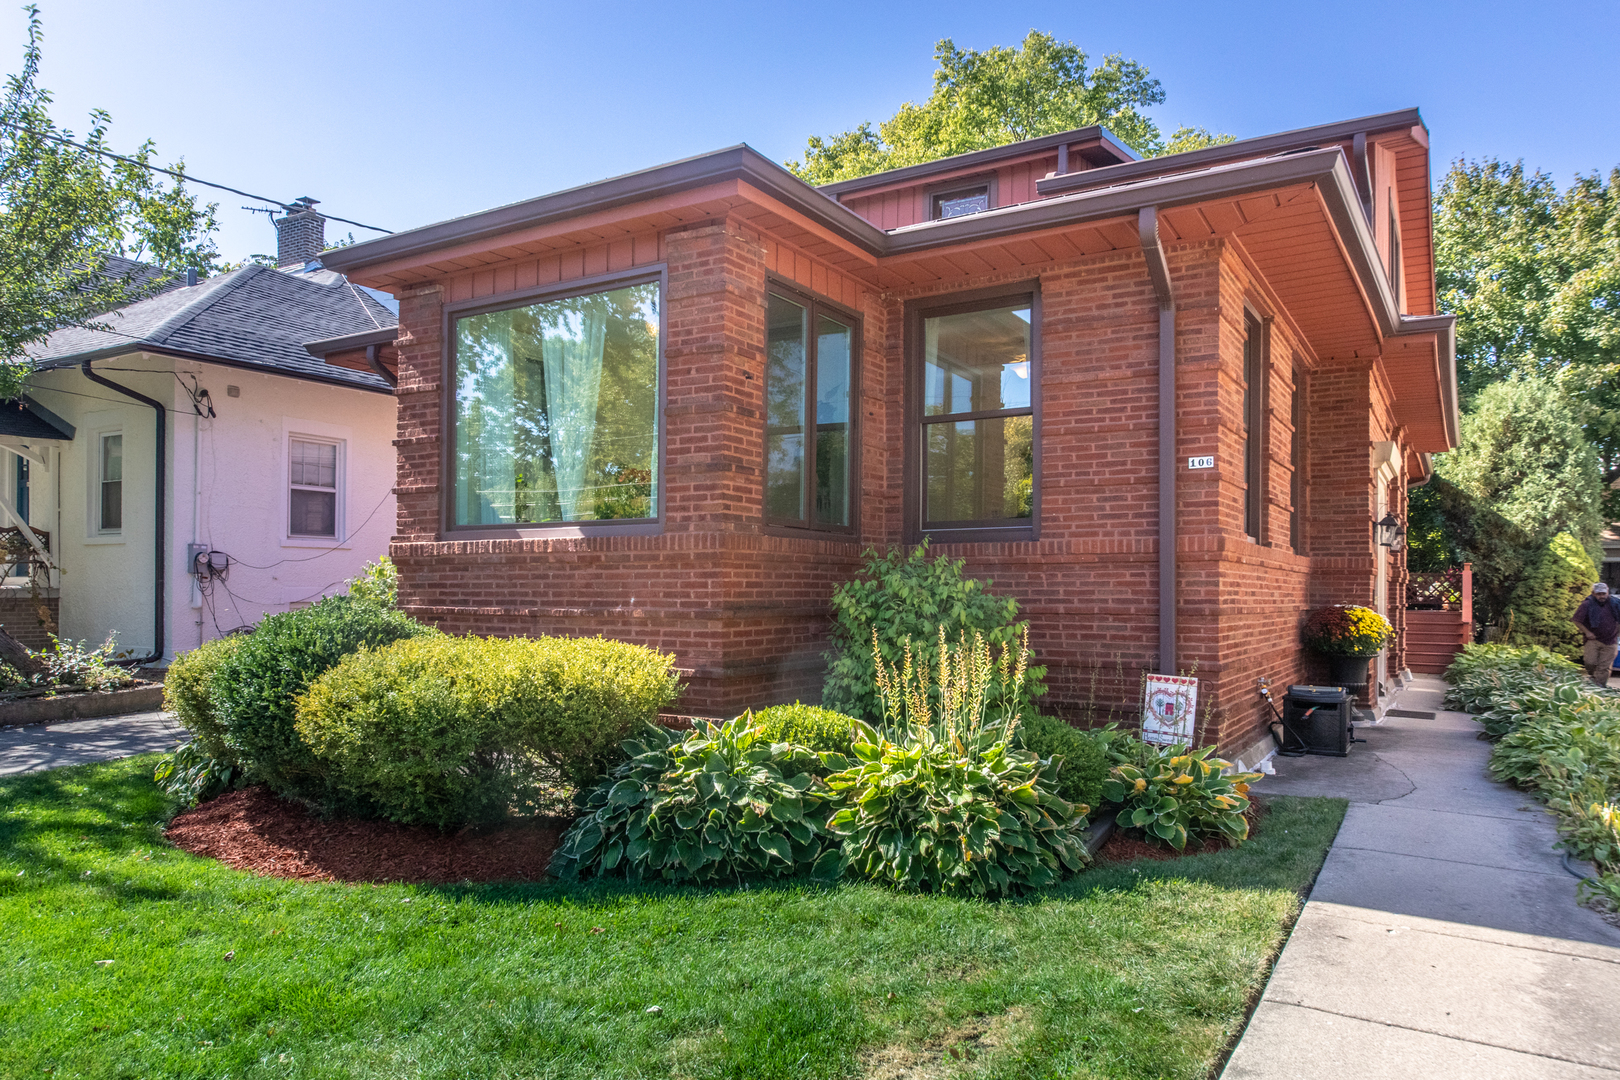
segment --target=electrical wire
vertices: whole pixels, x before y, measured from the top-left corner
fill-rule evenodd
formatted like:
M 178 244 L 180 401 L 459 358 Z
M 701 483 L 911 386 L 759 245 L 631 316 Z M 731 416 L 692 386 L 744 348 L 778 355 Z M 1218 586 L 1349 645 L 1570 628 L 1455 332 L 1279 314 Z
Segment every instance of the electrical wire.
M 0 122 L 3 126 L 25 131 L 38 137 L 57 142 L 152 171 L 165 174 L 180 180 L 225 191 L 261 202 L 272 204 L 290 212 L 300 209 L 297 205 L 243 191 L 229 186 L 200 179 L 180 171 L 169 169 L 103 149 L 76 142 L 65 137 L 44 132 L 13 122 Z M 392 231 L 321 212 L 321 217 L 392 236 Z
M 336 544 L 331 547 L 323 549 L 317 554 L 301 558 L 288 558 L 264 565 L 249 564 L 232 556 L 230 565 L 262 570 L 266 570 L 290 563 L 294 564 L 313 561 L 333 552 L 345 548 L 345 544 Z M 350 538 L 362 530 L 394 493 L 390 487 L 362 522 L 349 531 Z

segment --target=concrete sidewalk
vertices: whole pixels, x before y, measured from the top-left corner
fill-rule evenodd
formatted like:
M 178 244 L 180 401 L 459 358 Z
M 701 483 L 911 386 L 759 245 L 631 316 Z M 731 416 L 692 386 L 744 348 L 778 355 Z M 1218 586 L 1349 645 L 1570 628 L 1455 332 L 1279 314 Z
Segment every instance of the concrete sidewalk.
M 125 757 L 140 753 L 169 750 L 186 738 L 186 732 L 169 712 L 148 712 L 118 716 L 0 729 L 0 775 L 9 775 Z
M 1420 1078 L 1464 1072 L 1474 1080 L 1620 1077 L 1620 930 L 1576 903 L 1576 879 L 1563 868 L 1552 819 L 1536 801 L 1488 778 L 1489 744 L 1476 738 L 1479 727 L 1465 715 L 1440 709 L 1444 685 L 1422 676 L 1399 700 L 1382 724 L 1359 727 L 1351 758 L 1277 758 L 1277 774 L 1256 786 L 1258 793 L 1346 797 L 1352 803 L 1313 891 L 1223 1076 L 1231 1080 Z

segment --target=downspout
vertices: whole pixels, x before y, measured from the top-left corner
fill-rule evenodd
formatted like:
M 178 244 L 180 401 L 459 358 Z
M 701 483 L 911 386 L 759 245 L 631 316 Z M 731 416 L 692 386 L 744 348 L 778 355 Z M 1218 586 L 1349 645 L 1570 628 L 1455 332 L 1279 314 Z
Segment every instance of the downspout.
M 1159 307 L 1159 418 L 1158 422 L 1159 504 L 1159 650 L 1161 674 L 1177 675 L 1177 634 L 1176 435 L 1175 304 L 1165 255 L 1159 238 L 1156 207 L 1142 207 L 1139 212 L 1139 237 Z
M 365 353 L 367 362 L 372 371 L 380 377 L 392 387 L 397 387 L 397 379 L 381 362 L 379 356 L 379 346 L 374 344 L 366 346 Z
M 152 654 L 124 662 L 136 665 L 161 661 L 164 655 L 165 633 L 166 548 L 167 544 L 166 515 L 166 444 L 167 410 L 161 403 L 93 372 L 92 360 L 86 359 L 81 366 L 82 374 L 89 380 L 148 406 L 154 410 L 156 419 L 155 490 L 154 506 L 155 516 L 154 539 L 155 554 L 154 569 L 154 645 Z

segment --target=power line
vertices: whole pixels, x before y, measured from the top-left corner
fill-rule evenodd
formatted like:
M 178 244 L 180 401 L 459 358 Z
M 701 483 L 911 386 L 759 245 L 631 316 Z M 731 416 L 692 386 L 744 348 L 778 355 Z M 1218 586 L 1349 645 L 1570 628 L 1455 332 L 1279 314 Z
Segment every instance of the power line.
M 104 149 L 79 143 L 61 136 L 39 131 L 16 123 L 0 122 L 5 126 L 25 131 L 40 137 L 176 178 L 182 181 L 206 186 L 277 206 L 288 212 L 301 208 L 293 204 L 243 191 L 229 186 L 200 179 L 182 172 L 151 164 Z M 322 213 L 321 217 L 392 236 L 392 231 L 328 214 Z

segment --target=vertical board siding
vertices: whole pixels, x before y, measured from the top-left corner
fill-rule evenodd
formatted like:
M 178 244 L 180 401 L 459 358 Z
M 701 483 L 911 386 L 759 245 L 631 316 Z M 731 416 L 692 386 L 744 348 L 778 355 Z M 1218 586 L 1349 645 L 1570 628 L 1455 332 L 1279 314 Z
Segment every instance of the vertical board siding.
M 633 270 L 637 267 L 653 265 L 661 261 L 662 244 L 657 233 L 622 238 L 577 249 L 555 252 L 509 263 L 492 269 L 466 272 L 451 277 L 445 283 L 445 301 L 453 303 L 560 284 L 582 277 Z

